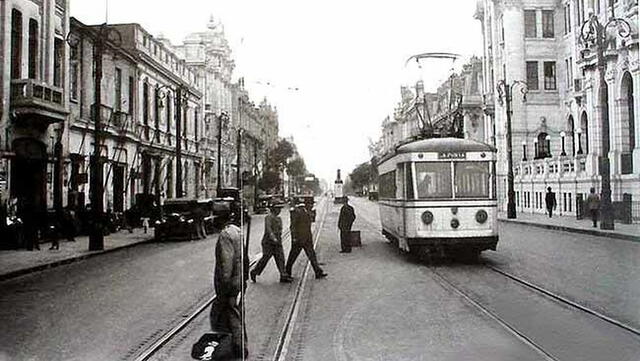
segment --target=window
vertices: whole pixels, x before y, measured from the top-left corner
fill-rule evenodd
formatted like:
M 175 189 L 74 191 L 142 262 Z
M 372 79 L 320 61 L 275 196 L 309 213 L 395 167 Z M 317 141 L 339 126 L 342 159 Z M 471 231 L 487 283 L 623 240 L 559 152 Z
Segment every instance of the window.
M 526 65 L 527 86 L 529 90 L 538 90 L 539 88 L 538 69 L 538 62 L 536 61 L 528 61 L 527 60 Z
M 144 82 L 143 87 L 143 121 L 144 125 L 148 125 L 149 123 L 149 87 L 147 82 Z
M 58 87 L 62 87 L 62 71 L 64 52 L 64 44 L 62 39 L 56 38 L 54 41 L 54 61 L 53 78 L 53 82 L 54 86 Z
M 455 178 L 455 198 L 489 198 L 489 162 L 454 162 Z
M 396 198 L 396 182 L 395 184 L 396 179 L 395 170 L 387 173 L 383 174 L 379 177 L 379 196 L 382 198 Z
M 12 21 L 11 36 L 11 79 L 20 79 L 22 72 L 22 13 L 14 8 L 12 11 L 11 23 Z
M 536 20 L 536 11 L 534 10 L 526 10 L 524 11 L 525 33 L 525 37 L 528 38 L 533 38 L 537 37 Z
M 565 35 L 571 32 L 571 18 L 570 3 L 566 4 L 563 10 L 564 10 L 564 33 Z
M 554 62 L 544 62 L 544 89 L 547 90 L 556 90 L 556 63 Z
M 554 38 L 555 34 L 554 33 L 554 11 L 552 10 L 543 10 L 542 13 L 542 34 L 543 38 Z
M 128 110 L 130 115 L 133 115 L 134 111 L 134 107 L 135 89 L 135 84 L 134 79 L 131 75 L 129 78 L 129 84 L 128 91 L 129 89 L 128 98 Z
M 70 65 L 69 69 L 70 85 L 70 98 L 73 100 L 77 100 L 79 91 L 79 78 L 80 74 L 79 67 L 79 53 L 78 44 L 74 42 L 74 45 L 70 46 Z
M 569 57 L 568 72 L 569 70 L 569 81 L 568 88 L 571 89 L 573 88 L 573 82 L 574 84 L 573 75 L 573 61 L 572 57 Z
M 415 198 L 413 185 L 413 180 L 412 163 L 405 163 L 406 167 L 405 175 L 406 177 L 405 183 L 406 191 L 406 198 L 409 199 L 413 199 Z
M 28 37 L 29 45 L 28 72 L 29 78 L 32 79 L 37 79 L 38 59 L 39 44 L 38 43 L 38 24 L 36 20 L 30 18 L 29 23 L 29 39 Z
M 451 163 L 447 162 L 421 162 L 415 163 L 416 169 L 416 178 L 418 197 L 419 199 L 436 198 L 452 198 L 451 167 Z
M 114 95 L 114 107 L 116 111 L 121 111 L 122 97 L 122 71 L 120 68 L 116 68 L 115 70 L 114 89 L 115 94 Z
M 172 124 L 171 120 L 172 114 L 171 115 L 172 98 L 170 93 L 167 93 L 166 100 L 166 122 L 167 132 L 170 132 Z
M 537 137 L 537 142 L 536 159 L 549 157 L 550 155 L 550 140 L 547 140 L 548 133 L 542 132 Z

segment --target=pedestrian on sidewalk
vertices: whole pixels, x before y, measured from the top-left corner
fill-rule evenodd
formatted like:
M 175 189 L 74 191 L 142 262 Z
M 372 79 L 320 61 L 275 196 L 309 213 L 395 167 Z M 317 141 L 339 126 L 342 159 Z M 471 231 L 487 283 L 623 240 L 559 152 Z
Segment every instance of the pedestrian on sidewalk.
M 285 263 L 282 241 L 282 221 L 279 215 L 283 205 L 275 203 L 271 206 L 269 214 L 265 217 L 265 228 L 262 240 L 262 256 L 255 267 L 250 273 L 251 282 L 256 282 L 256 278 L 260 275 L 266 266 L 269 260 L 273 257 L 280 274 L 280 283 L 288 283 L 292 282 L 292 278 L 285 270 Z
M 600 200 L 599 196 L 595 192 L 595 187 L 590 187 L 590 193 L 586 200 L 587 211 L 588 210 L 591 216 L 593 224 L 593 227 L 597 227 L 597 223 L 600 204 Z
M 242 259 L 243 246 L 241 228 L 237 225 L 236 214 L 223 215 L 225 224 L 219 235 L 215 250 L 214 286 L 216 295 L 210 311 L 210 320 L 212 331 L 231 334 L 232 343 L 232 357 L 245 359 L 248 355 L 248 349 L 245 324 L 242 314 L 242 294 L 246 288 L 246 270 L 243 266 Z M 221 358 L 222 355 L 215 355 Z
M 554 209 L 556 209 L 557 205 L 556 200 L 555 193 L 553 192 L 551 187 L 547 187 L 547 192 L 545 198 L 545 203 L 547 211 L 549 218 L 552 218 L 552 214 Z
M 293 264 L 303 249 L 312 266 L 317 279 L 325 278 L 327 275 L 319 265 L 317 259 L 313 243 L 313 239 L 311 230 L 312 218 L 311 210 L 307 208 L 304 203 L 299 203 L 295 208 L 291 216 L 291 237 L 292 235 L 291 248 L 287 260 L 285 269 L 287 274 L 291 276 Z
M 344 198 L 344 203 L 341 208 L 338 223 L 338 228 L 340 233 L 341 249 L 340 253 L 351 253 L 351 240 L 350 238 L 351 228 L 356 218 L 355 212 L 353 207 L 348 203 L 348 198 L 346 195 Z

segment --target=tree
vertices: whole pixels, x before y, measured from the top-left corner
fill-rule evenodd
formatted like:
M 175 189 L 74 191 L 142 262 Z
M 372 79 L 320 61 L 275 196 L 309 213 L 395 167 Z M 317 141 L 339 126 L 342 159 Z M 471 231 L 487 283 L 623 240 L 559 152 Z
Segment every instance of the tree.
M 364 188 L 362 187 L 367 187 L 376 179 L 377 175 L 376 169 L 372 166 L 370 162 L 366 162 L 357 166 L 349 176 L 351 182 L 351 186 L 355 192 Z
M 305 162 L 302 158 L 298 156 L 298 157 L 292 159 L 287 165 L 287 174 L 293 177 L 296 177 L 304 175 L 307 173 L 306 168 Z
M 260 189 L 268 193 L 270 193 L 279 186 L 280 182 L 280 176 L 277 171 L 266 169 L 263 174 L 259 181 L 258 185 Z
M 286 165 L 288 159 L 294 155 L 295 151 L 295 146 L 285 139 L 280 139 L 272 152 L 270 152 L 270 157 L 269 162 L 271 166 L 277 169 L 283 169 Z

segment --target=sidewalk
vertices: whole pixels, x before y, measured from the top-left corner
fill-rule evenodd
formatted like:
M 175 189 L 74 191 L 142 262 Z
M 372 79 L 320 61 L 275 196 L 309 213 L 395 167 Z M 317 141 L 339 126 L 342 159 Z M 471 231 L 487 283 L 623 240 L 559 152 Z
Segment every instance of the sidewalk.
M 153 229 L 150 229 L 148 233 L 144 234 L 142 228 L 137 228 L 131 233 L 125 230 L 110 234 L 104 238 L 104 250 L 100 251 L 88 251 L 89 241 L 89 236 L 80 236 L 75 238 L 76 242 L 69 242 L 65 240 L 60 240 L 60 250 L 49 250 L 51 243 L 40 243 L 41 250 L 28 251 L 23 249 L 15 250 L 0 250 L 0 281 L 69 263 L 132 246 L 149 241 L 153 239 Z
M 505 211 L 498 214 L 499 221 L 503 222 L 520 224 L 544 228 L 592 235 L 640 242 L 640 224 L 627 224 L 615 223 L 615 230 L 603 230 L 599 228 L 599 222 L 597 228 L 592 227 L 592 222 L 589 217 L 578 221 L 575 216 L 554 216 L 550 219 L 547 215 L 524 213 L 517 213 L 517 219 L 508 219 Z

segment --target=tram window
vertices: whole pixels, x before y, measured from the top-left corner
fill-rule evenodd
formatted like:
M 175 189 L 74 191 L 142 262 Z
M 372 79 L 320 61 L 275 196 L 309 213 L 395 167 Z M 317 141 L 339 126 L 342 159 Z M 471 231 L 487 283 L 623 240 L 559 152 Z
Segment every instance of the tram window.
M 452 198 L 451 167 L 451 163 L 447 162 L 420 162 L 415 164 L 418 199 L 432 198 Z
M 410 163 L 405 163 L 406 167 L 405 176 L 406 198 L 409 199 L 414 199 L 413 179 L 412 164 Z
M 485 198 L 489 197 L 489 162 L 455 162 L 455 176 L 456 198 Z
M 395 198 L 396 194 L 396 179 L 395 170 L 387 173 L 383 174 L 379 177 L 379 198 Z

